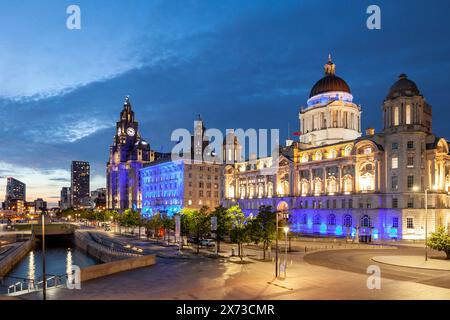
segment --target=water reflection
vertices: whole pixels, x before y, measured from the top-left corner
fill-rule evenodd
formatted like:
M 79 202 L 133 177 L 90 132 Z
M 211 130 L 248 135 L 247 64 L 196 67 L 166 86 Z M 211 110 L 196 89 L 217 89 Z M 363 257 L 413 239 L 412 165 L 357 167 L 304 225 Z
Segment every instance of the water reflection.
M 29 254 L 28 269 L 28 274 L 27 278 L 30 280 L 35 280 L 35 266 L 34 253 L 32 250 Z

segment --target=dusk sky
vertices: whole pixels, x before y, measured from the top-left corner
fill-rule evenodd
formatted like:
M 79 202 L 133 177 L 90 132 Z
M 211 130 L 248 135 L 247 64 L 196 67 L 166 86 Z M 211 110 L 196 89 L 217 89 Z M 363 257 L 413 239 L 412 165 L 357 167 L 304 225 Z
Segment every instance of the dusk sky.
M 362 105 L 362 128 L 373 126 L 379 132 L 381 125 L 381 103 L 400 73 L 405 73 L 414 81 L 433 108 L 433 133 L 450 138 L 448 86 L 450 78 L 450 27 L 448 23 L 449 1 L 415 1 L 366 1 L 360 0 L 298 1 L 217 1 L 213 0 L 197 1 L 142 0 L 124 1 L 70 1 L 58 0 L 36 1 L 2 1 L 0 5 L 0 138 L 0 200 L 5 196 L 6 176 L 12 176 L 26 183 L 28 202 L 42 196 L 52 204 L 57 203 L 61 187 L 70 185 L 70 161 L 82 160 L 91 162 L 91 190 L 105 186 L 105 165 L 124 97 L 129 94 L 143 136 L 155 150 L 171 151 L 170 133 L 177 128 L 192 128 L 196 115 L 201 114 L 208 128 L 279 128 L 284 141 L 289 123 L 291 131 L 298 131 L 298 109 L 305 104 L 311 88 L 323 75 L 323 67 L 330 52 L 336 65 L 336 74 L 347 81 L 357 104 Z M 81 7 L 81 30 L 66 29 L 66 7 L 75 3 Z M 381 30 L 370 30 L 366 28 L 367 8 L 371 3 L 381 7 Z

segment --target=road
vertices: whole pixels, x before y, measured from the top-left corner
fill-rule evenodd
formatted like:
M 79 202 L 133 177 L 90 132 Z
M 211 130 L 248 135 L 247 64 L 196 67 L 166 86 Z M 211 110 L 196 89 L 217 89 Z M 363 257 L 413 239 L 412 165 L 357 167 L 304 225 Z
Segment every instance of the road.
M 352 272 L 362 274 L 366 274 L 367 267 L 370 265 L 378 265 L 381 269 L 381 274 L 383 278 L 404 281 L 409 281 L 450 289 L 450 272 L 446 271 L 429 270 L 394 266 L 377 263 L 370 259 L 375 256 L 392 255 L 423 256 L 423 249 L 421 248 L 398 246 L 394 253 L 392 250 L 352 250 L 320 251 L 308 254 L 304 259 L 307 263 L 332 269 Z

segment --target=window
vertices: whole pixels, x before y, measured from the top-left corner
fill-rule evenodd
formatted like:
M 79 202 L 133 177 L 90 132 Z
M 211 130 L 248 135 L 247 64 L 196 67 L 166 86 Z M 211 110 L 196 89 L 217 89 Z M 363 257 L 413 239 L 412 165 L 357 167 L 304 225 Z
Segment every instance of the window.
M 407 180 L 407 187 L 408 189 L 412 189 L 414 185 L 414 176 L 412 175 L 408 175 Z
M 407 228 L 409 229 L 413 229 L 414 227 L 414 219 L 411 217 L 407 217 L 406 221 L 407 223 Z
M 333 201 L 333 208 L 336 208 L 337 206 L 337 201 L 335 198 Z
M 392 201 L 392 208 L 398 208 L 398 199 L 397 198 L 393 198 Z
M 352 225 L 352 216 L 350 215 L 345 215 L 343 219 L 343 225 L 346 227 L 351 227 Z
M 411 156 L 407 158 L 407 167 L 409 168 L 413 168 L 414 166 L 414 157 Z
M 305 200 L 304 207 L 304 208 L 308 208 L 308 200 Z
M 398 176 L 394 175 L 391 178 L 391 186 L 392 190 L 398 190 Z
M 397 169 L 398 167 L 398 157 L 393 157 L 391 160 L 391 168 L 393 169 Z
M 410 149 L 414 149 L 414 141 L 408 141 L 407 144 L 407 149 L 412 150 Z
M 366 215 L 364 215 L 361 219 L 361 226 L 364 227 L 369 227 L 371 226 L 370 217 Z
M 392 220 L 392 227 L 394 228 L 398 228 L 398 221 L 399 223 L 398 217 L 393 217 Z
M 349 208 L 353 208 L 353 200 L 351 199 L 349 199 L 348 202 L 349 205 L 348 206 Z
M 409 198 L 408 200 L 407 207 L 410 208 L 414 208 L 414 200 L 413 198 Z
M 367 155 L 372 153 L 372 148 L 368 147 L 364 149 L 364 154 L 366 154 Z
M 411 124 L 412 120 L 411 122 L 411 107 L 410 105 L 406 105 L 406 124 Z
M 342 199 L 341 202 L 341 208 L 345 208 L 345 199 Z
M 392 142 L 391 149 L 394 150 L 398 150 L 398 144 L 399 143 L 395 142 L 393 144 Z
M 326 208 L 329 209 L 330 207 L 330 200 L 327 199 L 326 202 Z
M 203 192 L 201 189 L 199 192 L 199 197 L 203 197 Z
M 327 222 L 328 225 L 336 225 L 336 216 L 334 214 L 330 214 L 328 217 Z
M 320 225 L 321 223 L 321 216 L 319 215 L 315 215 L 314 217 L 313 224 L 316 225 Z
M 395 107 L 394 108 L 394 126 L 398 126 L 399 124 L 399 107 L 397 106 Z
M 301 224 L 306 225 L 307 223 L 307 215 L 305 214 L 303 214 L 301 220 Z

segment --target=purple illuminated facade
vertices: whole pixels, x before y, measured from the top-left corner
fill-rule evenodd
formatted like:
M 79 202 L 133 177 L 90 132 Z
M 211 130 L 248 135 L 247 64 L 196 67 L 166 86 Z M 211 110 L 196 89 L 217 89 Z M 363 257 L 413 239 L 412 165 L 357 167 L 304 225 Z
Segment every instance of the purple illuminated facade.
M 135 119 L 129 99 L 127 96 L 119 120 L 116 125 L 116 132 L 114 138 L 113 144 L 110 148 L 110 153 L 109 160 L 107 164 L 107 208 L 121 211 L 127 209 L 139 210 L 141 207 L 141 195 L 139 170 L 146 164 L 154 160 L 154 152 L 150 150 L 150 146 L 141 136 L 139 130 L 138 123 Z

